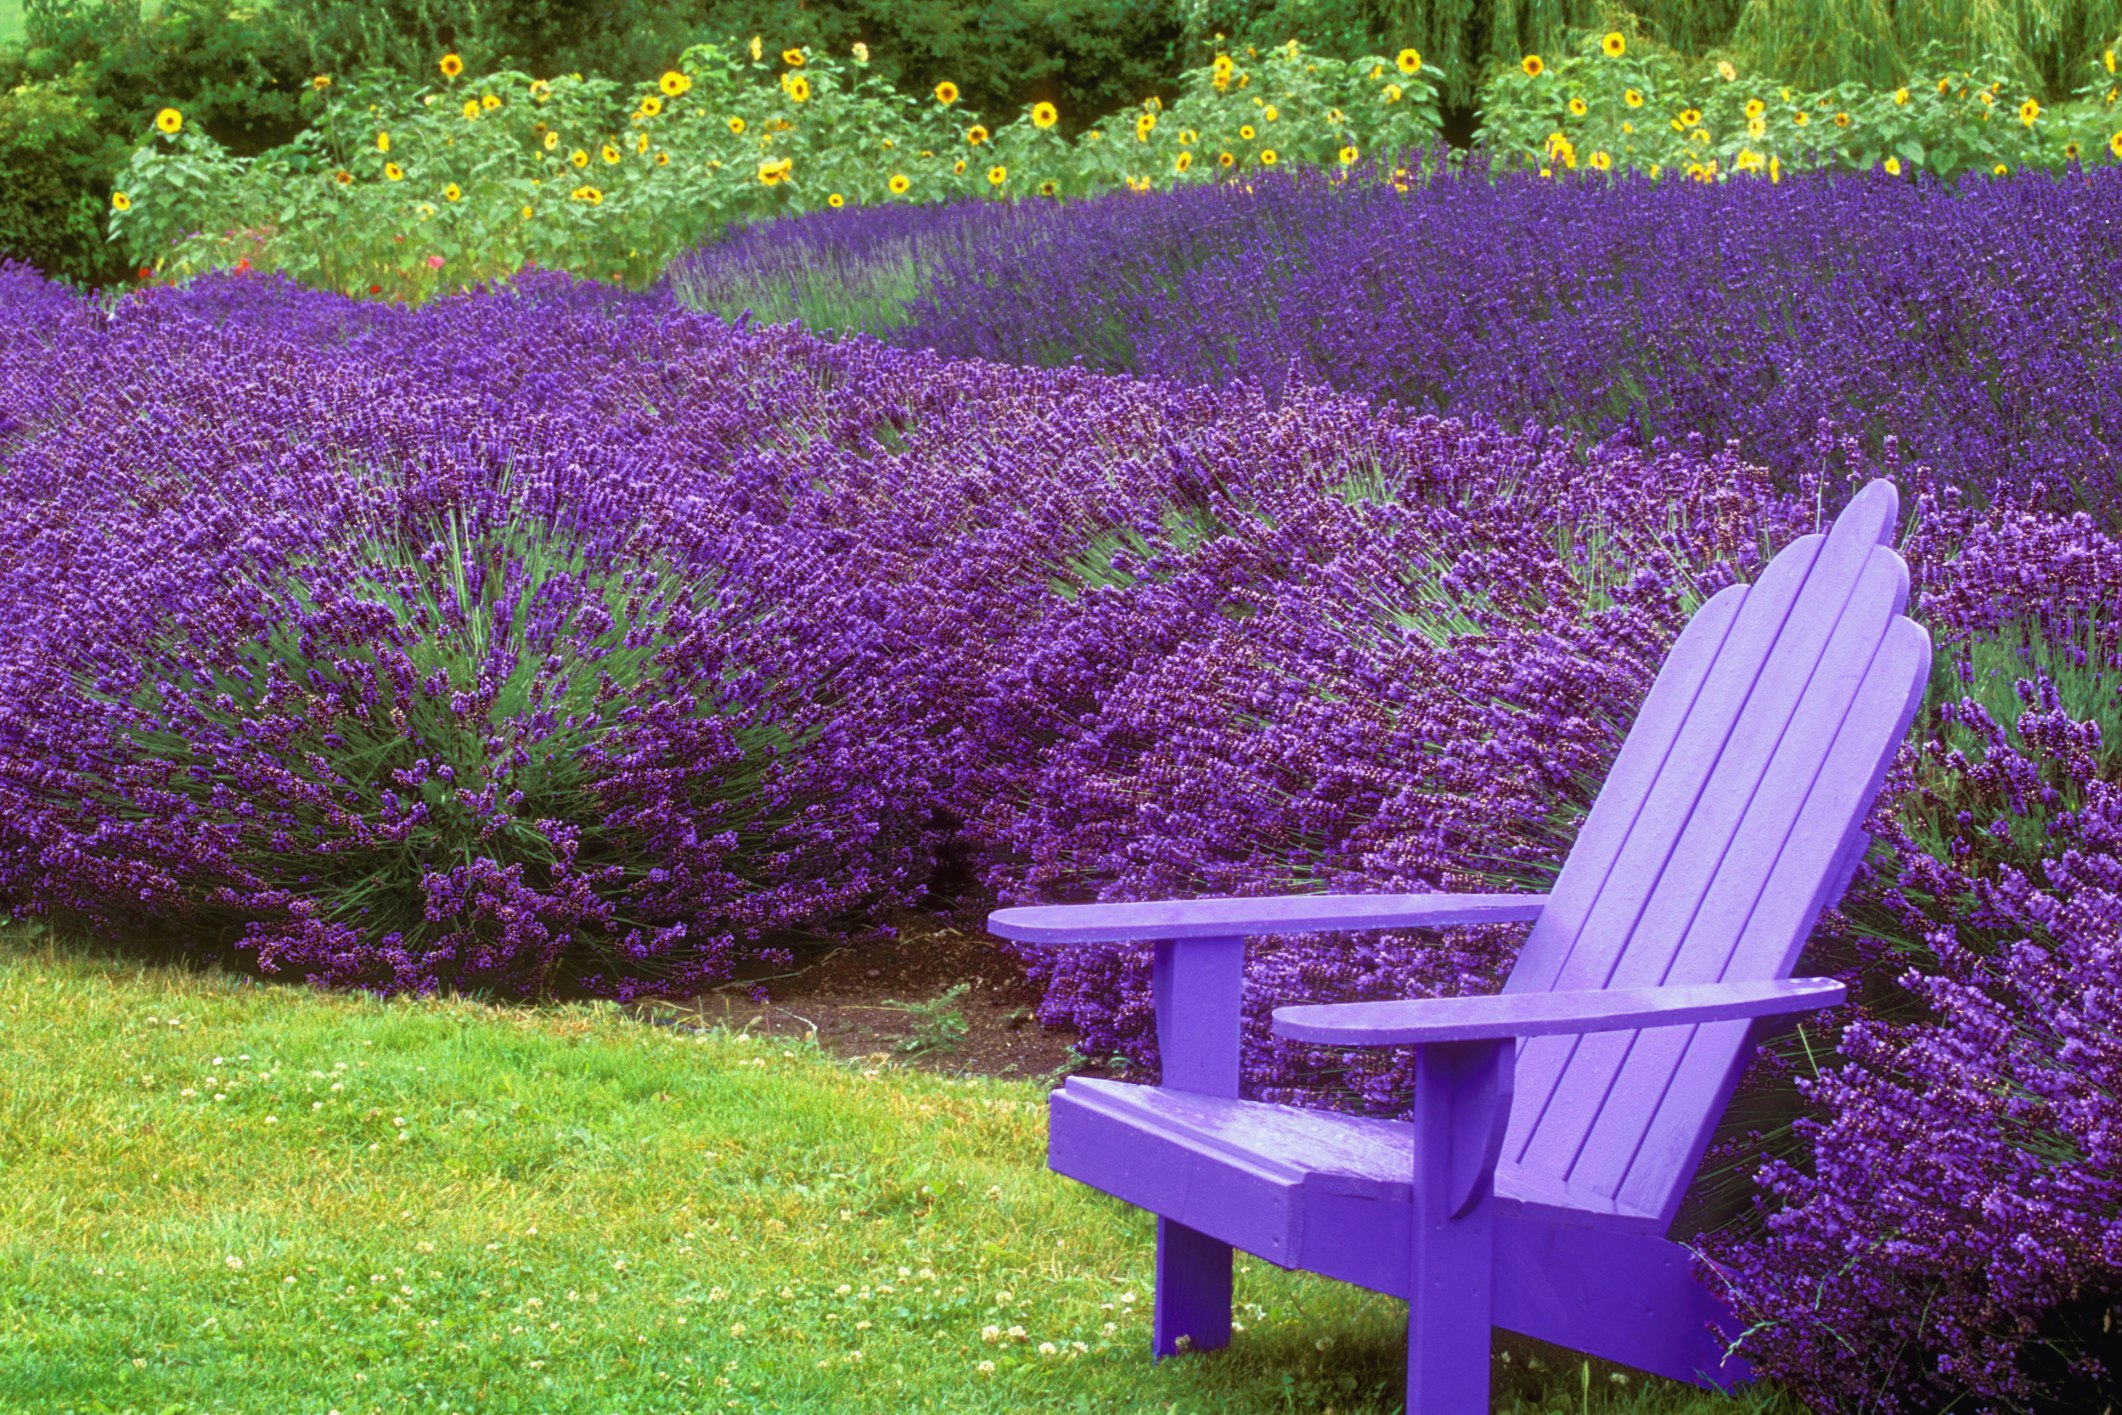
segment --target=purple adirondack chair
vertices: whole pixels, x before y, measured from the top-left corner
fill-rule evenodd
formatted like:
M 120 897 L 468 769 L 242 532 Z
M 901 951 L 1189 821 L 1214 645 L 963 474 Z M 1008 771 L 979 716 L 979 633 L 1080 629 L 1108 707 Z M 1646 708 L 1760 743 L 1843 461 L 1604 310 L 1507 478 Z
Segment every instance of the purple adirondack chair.
M 1492 1324 L 1699 1385 L 1729 1386 L 1750 1374 L 1725 1353 L 1733 1321 L 1666 1232 L 1733 1088 L 1770 1018 L 1841 1001 L 1839 984 L 1789 976 L 1818 913 L 1841 895 L 1869 840 L 1859 826 L 1918 705 L 1931 658 L 1928 634 L 1904 615 L 1908 571 L 1890 547 L 1898 498 L 1882 480 L 1861 490 L 1827 534 L 1805 536 L 1779 553 L 1754 585 L 1729 587 L 1701 607 L 1672 648 L 1549 895 L 1300 896 L 1003 909 L 990 918 L 994 933 L 1038 945 L 1154 941 L 1153 996 L 1163 1072 L 1157 1087 L 1075 1077 L 1050 1100 L 1050 1167 L 1158 1214 L 1153 1354 L 1220 1347 L 1229 1341 L 1232 1249 L 1411 1299 L 1407 1407 L 1415 1415 L 1487 1411 Z M 1501 921 L 1533 925 L 1501 996 L 1283 1007 L 1273 1014 L 1277 1034 L 1318 1044 L 1416 1048 L 1413 1119 L 1405 1124 L 1238 1099 L 1243 946 L 1246 936 L 1309 931 L 1424 928 Z

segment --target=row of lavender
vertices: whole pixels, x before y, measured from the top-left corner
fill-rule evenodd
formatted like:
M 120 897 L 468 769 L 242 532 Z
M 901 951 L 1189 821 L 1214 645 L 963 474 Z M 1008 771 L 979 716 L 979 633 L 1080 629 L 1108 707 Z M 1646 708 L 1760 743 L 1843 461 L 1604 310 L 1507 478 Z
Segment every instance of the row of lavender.
M 672 282 L 695 307 L 795 311 L 945 354 L 1278 389 L 1311 382 L 1424 411 L 1564 427 L 1595 439 L 1625 429 L 1640 440 L 1697 433 L 1787 476 L 1819 469 L 1816 434 L 1823 419 L 1877 457 L 1890 441 L 1950 478 L 2045 491 L 2067 503 L 2122 505 L 2122 339 L 2122 169 L 1935 182 L 1864 172 L 1706 185 L 1628 177 L 1558 181 L 1410 158 L 1404 173 L 1265 172 L 1245 183 L 1068 203 L 820 213 L 705 247 L 672 267 Z M 826 287 L 875 292 L 864 307 L 822 297 Z
M 1282 395 L 989 365 L 722 321 L 554 275 L 405 311 L 234 276 L 93 305 L 16 268 L 0 288 L 0 902 L 340 986 L 637 993 L 695 987 L 802 934 L 852 930 L 969 866 L 1007 900 L 1537 883 L 1561 853 L 1664 649 L 1692 606 L 1831 511 L 1863 449 L 1826 433 L 1784 480 L 1692 438 L 1645 450 L 1425 416 L 1294 385 Z M 1891 465 L 1914 510 L 1905 546 L 1942 664 L 1930 707 L 1870 825 L 1883 846 L 1814 950 L 1861 985 L 1811 1120 L 1762 1178 L 1780 1212 L 1704 1239 L 1729 1268 L 1755 1361 L 1825 1406 L 1924 1409 L 1968 1389 L 2003 1404 L 2102 1378 L 2057 1362 L 2122 1293 L 2122 794 L 2114 734 L 2122 548 L 2089 517 L 2026 509 L 2005 482 L 1978 502 L 1918 465 Z M 1484 988 L 1509 964 L 1513 929 L 1428 938 L 1285 938 L 1255 950 L 1246 1073 L 1258 1093 L 1391 1104 L 1405 1078 L 1393 1066 L 1321 1076 L 1264 1032 L 1273 1003 Z M 1046 961 L 1047 1016 L 1081 1026 L 1089 1044 L 1154 1061 L 1142 958 L 1091 951 Z

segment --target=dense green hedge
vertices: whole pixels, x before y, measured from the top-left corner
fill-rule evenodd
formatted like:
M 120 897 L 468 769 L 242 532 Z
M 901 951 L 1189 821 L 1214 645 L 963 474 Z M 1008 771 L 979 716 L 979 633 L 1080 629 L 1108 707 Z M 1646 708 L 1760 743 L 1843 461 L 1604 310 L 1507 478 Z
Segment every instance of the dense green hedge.
M 1915 59 L 1934 43 L 1947 61 L 2003 70 L 2016 88 L 2033 91 L 2046 104 L 2069 95 L 2084 61 L 2122 29 L 2122 0 L 1628 0 L 1286 0 L 1187 0 L 1189 50 L 1217 45 L 1216 35 L 1262 48 L 1296 34 L 1321 50 L 1345 55 L 1415 45 L 1450 77 L 1447 101 L 1468 104 L 1488 73 L 1559 46 L 1567 29 L 1625 30 L 1692 58 L 1728 58 L 1744 73 L 1769 74 L 1798 88 L 1825 89 L 1847 82 L 1890 88 L 1909 73 Z
M 7 151 L 8 195 L 0 201 L 0 255 L 15 255 L 66 278 L 100 282 L 113 273 L 95 225 L 118 170 L 159 109 L 174 106 L 231 152 L 247 156 L 284 144 L 305 125 L 297 104 L 315 73 L 344 75 L 372 66 L 430 78 L 438 54 L 456 51 L 475 73 L 508 67 L 541 74 L 586 73 L 630 80 L 664 71 L 695 41 L 760 34 L 774 50 L 796 45 L 844 55 L 857 41 L 869 45 L 875 72 L 911 92 L 925 93 L 946 77 L 957 84 L 971 113 L 1008 114 L 1037 99 L 1053 102 L 1072 119 L 1113 112 L 1152 94 L 1173 95 L 1183 31 L 1178 0 L 886 0 L 615 0 L 592 7 L 566 0 L 283 0 L 238 9 L 216 0 L 168 0 L 148 15 L 137 0 L 27 0 L 25 45 L 0 51 L 0 96 L 28 86 L 6 102 L 0 132 L 50 132 L 66 153 L 39 152 L 27 137 Z
M 2086 60 L 2122 30 L 2122 0 L 1632 0 L 1334 0 L 602 0 L 276 0 L 234 8 L 224 0 L 163 0 L 147 15 L 140 0 L 23 0 L 27 43 L 0 48 L 0 250 L 77 281 L 110 279 L 99 214 L 119 168 L 157 110 L 172 106 L 238 157 L 283 145 L 305 126 L 299 102 L 313 75 L 379 67 L 426 78 L 441 52 L 459 52 L 472 72 L 580 73 L 630 81 L 667 70 L 690 43 L 760 34 L 774 50 L 795 45 L 844 56 L 857 41 L 870 47 L 872 71 L 916 95 L 949 78 L 971 114 L 1006 115 L 1037 99 L 1057 104 L 1064 126 L 1175 90 L 1176 75 L 1221 50 L 1240 54 L 1297 36 L 1322 55 L 1342 58 L 1414 47 L 1445 75 L 1446 131 L 1457 140 L 1471 135 L 1480 84 L 1527 53 L 1554 52 L 1568 27 L 1618 28 L 1688 58 L 1728 58 L 1744 72 L 1815 90 L 1846 82 L 1892 87 L 1927 43 L 1942 42 L 1942 58 L 2006 74 L 2013 86 L 2051 104 L 2068 95 Z
M 99 133 L 92 108 L 76 96 L 50 88 L 34 86 L 0 93 L 0 209 L 0 254 L 10 255 L 48 271 L 61 271 L 100 281 L 120 275 L 121 253 L 104 242 L 103 195 L 110 172 L 130 155 L 130 145 Z

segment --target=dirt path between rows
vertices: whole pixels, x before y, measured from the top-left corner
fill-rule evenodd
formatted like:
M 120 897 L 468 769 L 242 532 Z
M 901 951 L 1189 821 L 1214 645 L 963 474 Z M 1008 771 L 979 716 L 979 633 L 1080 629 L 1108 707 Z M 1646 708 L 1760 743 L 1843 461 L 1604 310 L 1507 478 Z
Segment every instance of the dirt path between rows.
M 659 1025 L 720 1026 L 774 1037 L 814 1037 L 823 1048 L 845 1057 L 888 1056 L 943 1073 L 1054 1079 L 1085 1066 L 1073 1050 L 1074 1032 L 1043 1027 L 1033 1018 L 1039 990 L 1027 980 L 1023 967 L 980 928 L 979 917 L 912 913 L 892 919 L 897 937 L 801 950 L 796 965 L 755 980 L 740 980 L 687 1000 L 642 1003 L 633 1010 Z M 750 994 L 755 983 L 764 983 L 769 1000 L 755 1003 Z

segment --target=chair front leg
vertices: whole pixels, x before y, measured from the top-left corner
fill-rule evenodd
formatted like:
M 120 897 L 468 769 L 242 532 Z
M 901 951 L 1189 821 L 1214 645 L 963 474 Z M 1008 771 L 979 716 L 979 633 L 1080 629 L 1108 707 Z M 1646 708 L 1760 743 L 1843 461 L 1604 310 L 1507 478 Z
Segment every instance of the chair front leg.
M 1516 1043 L 1507 1039 L 1427 1044 L 1417 1049 L 1410 1306 L 1406 1408 L 1409 1415 L 1488 1415 L 1492 1325 L 1494 1172 L 1508 1119 Z
M 1160 941 L 1153 947 L 1152 988 L 1164 1088 L 1234 1098 L 1238 1093 L 1243 984 L 1243 938 Z M 1156 1282 L 1152 1328 L 1153 1357 L 1160 1359 L 1183 1350 L 1212 1350 L 1228 1344 L 1231 1328 L 1233 1250 L 1228 1244 L 1160 1215 L 1157 1224 Z

